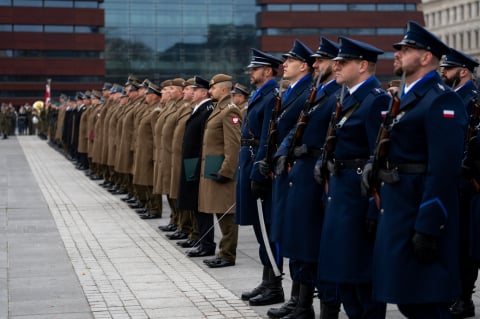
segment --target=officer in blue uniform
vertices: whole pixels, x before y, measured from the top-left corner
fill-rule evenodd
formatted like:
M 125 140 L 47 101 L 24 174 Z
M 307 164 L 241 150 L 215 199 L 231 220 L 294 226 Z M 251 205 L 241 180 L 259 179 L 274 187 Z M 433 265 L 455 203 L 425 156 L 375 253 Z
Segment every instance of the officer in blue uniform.
M 315 59 L 313 66 L 320 83 L 318 90 L 312 90 L 314 102 L 305 105 L 295 127 L 282 142 L 276 156 L 285 158 L 291 167 L 288 173 L 288 191 L 281 228 L 281 250 L 285 257 L 292 259 L 290 266 L 292 281 L 300 283 L 298 302 L 292 314 L 284 318 L 314 318 L 314 311 L 312 306 L 314 289 L 317 283 L 317 267 L 320 238 L 323 216 L 323 187 L 316 182 L 312 173 L 316 162 L 321 153 L 332 112 L 334 111 L 341 86 L 336 83 L 333 71 L 333 58 L 337 56 L 339 48 L 338 44 L 322 37 L 318 50 L 312 55 Z M 335 295 L 328 295 L 336 289 L 326 289 L 324 282 L 318 289 L 322 291 L 321 318 L 338 318 L 340 306 Z
M 276 119 L 276 134 L 274 142 L 278 147 L 283 140 L 295 125 L 302 109 L 310 95 L 314 78 L 312 76 L 314 59 L 311 55 L 315 53 L 299 40 L 295 40 L 293 46 L 289 52 L 282 55 L 284 59 L 283 66 L 283 77 L 291 83 L 282 96 L 281 106 Z M 276 157 L 271 162 L 265 161 L 260 161 L 260 172 L 266 176 L 273 173 L 274 177 L 272 188 L 272 207 L 271 230 L 271 240 L 278 242 L 283 239 L 282 230 L 282 221 L 286 203 L 286 193 L 288 189 L 288 185 L 287 162 L 284 157 Z M 268 311 L 269 316 L 277 316 L 271 312 L 276 312 L 279 308 L 274 308 Z M 287 310 L 292 311 L 293 307 L 286 308 L 282 307 L 280 311 Z M 293 289 L 297 289 L 299 285 L 293 284 Z
M 371 228 L 366 227 L 370 209 L 374 203 L 361 195 L 361 170 L 372 153 L 379 127 L 382 120 L 382 113 L 389 105 L 390 97 L 381 87 L 374 74 L 378 55 L 383 54 L 381 50 L 369 44 L 340 36 L 340 49 L 334 67 L 337 83 L 345 85 L 348 90 L 341 104 L 341 109 L 336 118 L 336 143 L 333 153 L 333 158 L 326 163 L 330 171 L 325 215 L 322 230 L 318 263 L 318 275 L 320 280 L 337 283 L 339 288 L 340 299 L 349 318 L 384 318 L 386 309 L 385 304 L 373 301 L 371 297 L 372 259 L 373 245 Z
M 460 199 L 459 222 L 460 226 L 459 231 L 459 247 L 461 295 L 450 308 L 450 312 L 454 318 L 462 318 L 473 317 L 475 314 L 475 307 L 472 298 L 473 289 L 478 276 L 479 263 L 470 257 L 470 204 L 472 197 L 476 191 L 470 180 L 463 178 L 460 183 Z M 445 83 L 458 93 L 463 100 L 468 116 L 471 117 L 474 107 L 474 101 L 477 97 L 478 91 L 472 80 L 475 69 L 480 64 L 470 56 L 451 48 L 449 53 L 445 57 L 442 63 L 440 64 L 442 77 Z
M 268 305 L 285 301 L 281 280 L 281 276 L 276 276 L 267 255 L 260 227 L 256 199 L 262 199 L 262 207 L 267 233 L 269 233 L 270 227 L 271 199 L 271 177 L 262 175 L 259 171 L 258 162 L 266 157 L 269 122 L 275 102 L 275 98 L 278 88 L 275 78 L 282 60 L 262 51 L 252 48 L 251 62 L 247 67 L 250 72 L 250 83 L 257 88 L 255 92 L 248 102 L 248 106 L 246 116 L 242 126 L 241 135 L 241 145 L 239 157 L 238 178 L 236 193 L 236 204 L 235 223 L 242 225 L 252 225 L 259 245 L 259 254 L 263 267 L 262 283 L 250 291 L 242 293 L 241 299 L 249 301 L 252 306 Z M 283 262 L 277 246 L 271 241 L 270 248 L 277 262 L 278 267 L 282 269 Z
M 461 98 L 442 81 L 437 71 L 441 57 L 449 52 L 449 48 L 434 35 L 415 22 L 411 21 L 407 23 L 407 32 L 403 40 L 395 44 L 395 60 L 399 61 L 405 76 L 405 84 L 398 114 L 391 128 L 389 152 L 387 158 L 386 167 L 381 167 L 380 208 L 373 260 L 373 291 L 375 300 L 388 303 L 396 303 L 402 314 L 409 318 L 450 318 L 448 303 L 458 296 L 459 289 L 458 266 L 458 186 L 467 120 L 467 115 Z

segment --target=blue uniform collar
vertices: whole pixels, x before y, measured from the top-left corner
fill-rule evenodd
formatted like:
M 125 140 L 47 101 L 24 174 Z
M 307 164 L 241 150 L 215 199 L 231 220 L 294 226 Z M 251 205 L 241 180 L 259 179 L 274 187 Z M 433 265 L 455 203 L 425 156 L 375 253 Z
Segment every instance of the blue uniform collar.
M 250 99 L 248 103 L 250 104 L 254 101 L 256 100 L 256 99 L 260 94 L 261 93 L 266 90 L 266 88 L 273 86 L 277 86 L 276 80 L 272 79 L 264 83 L 259 89 L 258 88 Z
M 445 88 L 443 89 L 448 89 L 446 85 L 445 85 L 436 71 L 431 71 L 428 73 L 410 89 L 408 93 L 403 96 L 402 95 L 402 99 L 400 109 L 402 109 L 406 106 L 414 101 L 418 98 L 424 96 L 429 89 L 436 83 L 440 87 Z

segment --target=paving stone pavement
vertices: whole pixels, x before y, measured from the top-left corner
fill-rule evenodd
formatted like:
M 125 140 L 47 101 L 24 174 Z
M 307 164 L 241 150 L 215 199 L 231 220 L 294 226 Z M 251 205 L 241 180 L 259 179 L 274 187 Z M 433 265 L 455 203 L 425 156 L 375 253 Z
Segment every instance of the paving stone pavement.
M 0 141 L 0 249 L 0 319 L 13 318 L 83 319 L 126 318 L 267 318 L 266 312 L 269 307 L 250 307 L 239 298 L 241 292 L 252 288 L 260 282 L 262 268 L 258 260 L 258 246 L 250 227 L 240 227 L 236 266 L 212 270 L 202 263 L 202 259 L 186 257 L 182 249 L 166 238 L 156 226 L 168 224 L 168 203 L 164 205 L 163 219 L 142 220 L 117 196 L 113 196 L 73 167 L 72 163 L 42 140 L 34 136 L 22 136 Z M 387 318 L 402 318 L 394 305 L 389 304 Z M 287 299 L 291 285 L 286 261 L 284 285 Z M 215 231 L 217 240 L 220 232 L 217 226 Z M 315 309 L 319 314 L 319 306 L 316 300 Z M 477 293 L 474 302 L 480 304 Z M 347 318 L 342 311 L 340 318 Z

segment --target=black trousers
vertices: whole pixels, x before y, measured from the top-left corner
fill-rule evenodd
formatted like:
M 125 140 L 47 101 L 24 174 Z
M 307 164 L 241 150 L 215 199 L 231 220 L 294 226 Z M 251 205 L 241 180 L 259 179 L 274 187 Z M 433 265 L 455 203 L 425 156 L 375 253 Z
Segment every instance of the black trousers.
M 195 214 L 197 220 L 199 233 L 199 245 L 200 249 L 210 251 L 215 250 L 216 246 L 214 239 L 214 232 L 213 221 L 214 215 L 200 212 L 197 211 Z
M 263 266 L 272 267 L 269 259 L 264 241 L 262 235 L 261 228 L 259 224 L 254 224 L 253 227 L 254 233 L 259 244 L 259 257 Z M 268 241 L 274 258 L 278 267 L 281 272 L 283 271 L 283 257 L 280 251 L 279 244 L 274 242 Z M 270 233 L 270 223 L 265 225 L 268 237 Z

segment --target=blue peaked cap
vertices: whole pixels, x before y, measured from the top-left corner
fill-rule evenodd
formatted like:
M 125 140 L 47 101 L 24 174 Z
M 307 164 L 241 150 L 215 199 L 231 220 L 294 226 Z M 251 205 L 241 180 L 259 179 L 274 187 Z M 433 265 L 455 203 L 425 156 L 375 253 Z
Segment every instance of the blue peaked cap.
M 315 58 L 323 58 L 332 59 L 336 57 L 337 57 L 339 49 L 339 44 L 328 39 L 324 37 L 321 37 L 320 42 L 320 44 L 316 52 L 314 54 L 310 55 Z
M 250 63 L 247 67 L 248 68 L 253 68 L 265 66 L 268 66 L 273 68 L 276 69 L 283 63 L 282 60 L 272 55 L 254 48 L 251 48 L 252 54 L 251 60 Z
M 313 51 L 300 41 L 296 39 L 293 48 L 287 53 L 282 55 L 285 59 L 290 57 L 305 62 L 310 66 L 313 66 L 314 61 L 315 63 L 315 58 L 311 56 L 315 53 Z
M 340 60 L 353 59 L 366 60 L 370 62 L 377 62 L 378 56 L 385 52 L 367 43 L 345 37 L 339 37 L 340 47 L 337 57 L 333 60 Z
M 407 24 L 407 31 L 404 37 L 400 42 L 393 44 L 393 46 L 396 50 L 400 50 L 402 46 L 407 46 L 412 47 L 418 49 L 423 49 L 429 51 L 439 59 L 450 51 L 450 48 L 445 44 L 436 36 L 417 23 L 413 21 L 409 21 Z
M 447 54 L 446 55 L 443 61 L 440 65 L 440 67 L 458 67 L 467 68 L 469 71 L 474 72 L 474 69 L 479 66 L 479 63 L 472 57 L 468 55 L 451 48 L 449 53 Z

